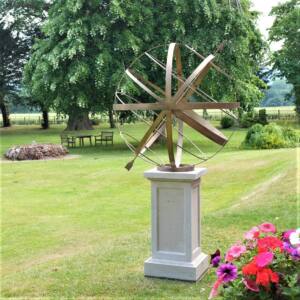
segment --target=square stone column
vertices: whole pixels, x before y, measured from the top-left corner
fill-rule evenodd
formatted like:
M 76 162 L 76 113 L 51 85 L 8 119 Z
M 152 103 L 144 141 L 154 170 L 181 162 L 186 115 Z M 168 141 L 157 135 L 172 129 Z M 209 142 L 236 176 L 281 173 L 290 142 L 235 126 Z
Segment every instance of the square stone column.
M 145 276 L 168 278 L 191 281 L 198 281 L 207 270 L 209 266 L 209 256 L 201 252 L 200 242 L 201 238 L 200 215 L 200 178 L 208 171 L 204 168 L 197 168 L 193 171 L 187 172 L 168 172 L 158 171 L 157 168 L 144 172 L 144 176 L 151 181 L 152 197 L 152 256 L 144 262 L 144 272 Z

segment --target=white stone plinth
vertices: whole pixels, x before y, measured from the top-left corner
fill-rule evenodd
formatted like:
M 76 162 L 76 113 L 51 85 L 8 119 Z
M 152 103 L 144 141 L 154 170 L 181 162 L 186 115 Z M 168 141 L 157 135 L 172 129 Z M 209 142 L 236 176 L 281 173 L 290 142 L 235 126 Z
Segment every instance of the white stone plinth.
M 158 171 L 157 168 L 144 172 L 144 176 L 151 181 L 152 197 L 152 257 L 146 260 L 144 266 L 144 272 L 145 276 L 160 277 L 191 281 L 197 281 L 207 270 L 209 266 L 209 257 L 205 254 L 201 252 L 200 243 L 201 230 L 200 223 L 200 178 L 208 171 L 204 168 L 198 168 L 193 171 L 187 172 L 168 172 Z

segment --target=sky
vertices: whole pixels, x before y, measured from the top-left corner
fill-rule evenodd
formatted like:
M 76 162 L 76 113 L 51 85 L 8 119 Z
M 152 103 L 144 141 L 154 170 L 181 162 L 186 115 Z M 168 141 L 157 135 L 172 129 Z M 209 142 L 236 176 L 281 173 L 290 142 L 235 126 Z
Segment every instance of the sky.
M 270 10 L 271 12 L 272 7 L 278 5 L 279 3 L 283 3 L 287 1 L 288 0 L 252 0 L 252 3 L 253 9 L 261 13 L 261 14 L 258 21 L 258 26 L 260 30 L 266 39 L 268 37 L 268 33 L 267 29 L 271 27 L 273 23 L 274 19 L 274 17 L 273 16 L 269 16 Z M 281 48 L 281 44 L 280 42 L 278 43 L 273 43 L 271 44 L 271 48 L 274 52 L 275 51 Z

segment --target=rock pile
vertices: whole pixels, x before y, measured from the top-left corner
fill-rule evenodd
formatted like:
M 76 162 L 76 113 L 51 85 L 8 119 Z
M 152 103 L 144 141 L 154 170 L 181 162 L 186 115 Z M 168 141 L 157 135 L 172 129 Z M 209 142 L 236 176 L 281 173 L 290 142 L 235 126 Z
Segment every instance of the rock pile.
M 64 146 L 56 144 L 33 144 L 29 145 L 15 146 L 11 148 L 6 152 L 5 157 L 11 160 L 37 160 L 55 157 L 65 156 L 68 152 L 68 151 Z

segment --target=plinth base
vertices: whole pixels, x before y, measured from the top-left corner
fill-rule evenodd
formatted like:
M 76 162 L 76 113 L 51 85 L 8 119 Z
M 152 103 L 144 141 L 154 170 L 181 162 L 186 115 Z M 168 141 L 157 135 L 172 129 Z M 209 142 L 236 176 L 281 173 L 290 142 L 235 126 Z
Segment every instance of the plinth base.
M 145 177 L 151 181 L 151 208 L 152 227 L 151 231 L 152 247 L 152 256 L 144 263 L 144 272 L 145 276 L 175 279 L 189 281 L 195 281 L 199 280 L 209 267 L 209 257 L 201 251 L 200 196 L 200 177 L 206 173 L 206 168 L 197 168 L 192 171 L 182 172 L 170 172 L 153 169 L 144 173 Z
M 154 277 L 175 279 L 189 281 L 198 281 L 205 273 L 209 267 L 209 258 L 207 254 L 201 253 L 198 257 L 191 262 L 184 262 L 160 259 L 155 259 L 151 257 L 145 261 L 144 266 L 144 276 Z

